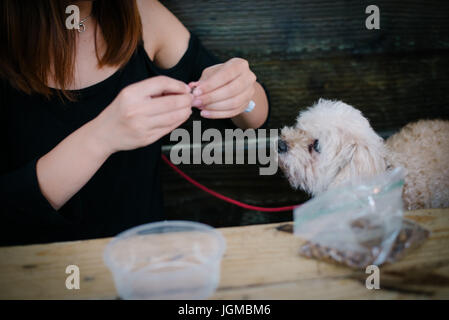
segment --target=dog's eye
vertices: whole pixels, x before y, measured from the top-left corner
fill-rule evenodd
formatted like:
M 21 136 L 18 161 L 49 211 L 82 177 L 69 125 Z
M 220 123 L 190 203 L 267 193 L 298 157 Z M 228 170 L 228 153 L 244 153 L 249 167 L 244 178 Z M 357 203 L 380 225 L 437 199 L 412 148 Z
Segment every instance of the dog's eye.
M 308 146 L 309 153 L 313 152 L 311 151 L 313 150 L 318 153 L 320 153 L 320 148 L 318 139 L 315 139 L 313 143 Z
M 313 145 L 313 149 L 318 153 L 320 153 L 320 149 L 319 140 L 317 139 L 315 139 Z

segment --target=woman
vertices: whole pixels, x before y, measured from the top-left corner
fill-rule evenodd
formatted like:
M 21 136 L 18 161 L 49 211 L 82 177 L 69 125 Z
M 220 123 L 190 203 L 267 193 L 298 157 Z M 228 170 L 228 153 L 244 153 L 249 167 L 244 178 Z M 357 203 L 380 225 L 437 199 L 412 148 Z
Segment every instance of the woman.
M 268 116 L 268 103 L 265 93 L 245 60 L 236 58 L 220 63 L 202 47 L 201 43 L 159 2 L 151 0 L 132 1 L 106 0 L 69 2 L 62 0 L 21 1 L 5 0 L 1 4 L 1 33 L 0 75 L 2 80 L 0 93 L 1 123 L 0 145 L 4 152 L 0 162 L 0 178 L 2 229 L 1 244 L 12 244 L 93 238 L 113 235 L 135 225 L 164 219 L 159 173 L 161 139 L 188 119 L 194 107 L 200 110 L 201 117 L 211 119 L 229 119 L 240 128 L 258 128 L 265 122 Z M 66 29 L 66 7 L 72 4 L 79 6 L 82 27 L 79 31 Z M 250 112 L 245 112 L 251 99 L 257 106 Z

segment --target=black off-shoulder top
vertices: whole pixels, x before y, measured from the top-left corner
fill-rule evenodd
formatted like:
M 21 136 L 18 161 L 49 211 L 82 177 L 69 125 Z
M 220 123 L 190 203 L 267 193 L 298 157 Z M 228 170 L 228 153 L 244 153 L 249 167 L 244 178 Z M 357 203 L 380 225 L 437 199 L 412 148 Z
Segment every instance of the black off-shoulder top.
M 221 61 L 205 49 L 197 37 L 191 34 L 187 51 L 176 65 L 169 69 L 161 69 L 151 61 L 141 43 L 127 64 L 108 78 L 92 86 L 74 91 L 77 97 L 76 101 L 61 100 L 55 92 L 50 101 L 39 95 L 27 95 L 12 88 L 6 81 L 2 81 L 0 90 L 0 147 L 2 151 L 0 161 L 0 208 L 1 216 L 0 245 L 39 243 L 95 238 L 113 236 L 122 231 L 137 225 L 160 220 L 164 220 L 160 173 L 160 159 L 162 139 L 146 147 L 134 150 L 118 152 L 110 156 L 102 166 L 80 191 L 73 196 L 64 206 L 57 211 L 52 208 L 39 189 L 36 174 L 36 161 L 52 149 L 63 139 L 87 122 L 94 118 L 113 101 L 121 89 L 132 83 L 158 75 L 166 75 L 188 83 L 199 79 L 204 69 Z

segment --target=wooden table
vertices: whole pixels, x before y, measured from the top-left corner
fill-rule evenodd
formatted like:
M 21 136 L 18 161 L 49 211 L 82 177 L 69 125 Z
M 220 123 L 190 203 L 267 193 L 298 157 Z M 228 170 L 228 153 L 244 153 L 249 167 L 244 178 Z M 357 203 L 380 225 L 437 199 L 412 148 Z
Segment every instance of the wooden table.
M 390 299 L 413 299 L 418 298 L 445 299 L 449 298 L 449 209 L 409 211 L 405 215 L 433 231 L 429 240 L 396 264 L 381 267 L 380 290 L 368 290 L 365 286 L 366 273 L 339 266 L 300 257 L 297 252 L 302 241 L 291 234 L 275 229 L 279 224 L 258 225 L 220 229 L 227 241 L 227 250 L 223 259 L 220 284 L 212 299 Z M 104 264 L 102 258 L 103 249 L 110 239 L 98 239 L 92 240 L 38 245 L 7 247 L 0 248 L 0 299 L 114 299 L 118 298 L 110 273 Z M 79 290 L 68 290 L 65 285 L 67 265 L 79 265 L 81 278 Z

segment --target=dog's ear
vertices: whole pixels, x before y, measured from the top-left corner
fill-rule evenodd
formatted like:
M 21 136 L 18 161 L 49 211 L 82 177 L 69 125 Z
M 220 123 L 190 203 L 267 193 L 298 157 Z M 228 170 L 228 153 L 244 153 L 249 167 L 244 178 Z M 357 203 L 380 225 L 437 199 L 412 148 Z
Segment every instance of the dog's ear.
M 355 142 L 351 142 L 341 146 L 340 147 L 335 157 L 335 171 L 334 175 L 338 175 L 343 169 L 349 166 L 353 159 L 355 151 L 357 150 L 357 146 Z
M 343 147 L 337 157 L 337 170 L 335 177 L 336 182 L 340 183 L 348 181 L 353 181 L 359 178 L 368 177 L 386 171 L 385 148 L 383 142 L 372 144 L 366 144 L 362 143 L 355 138 L 350 143 Z

